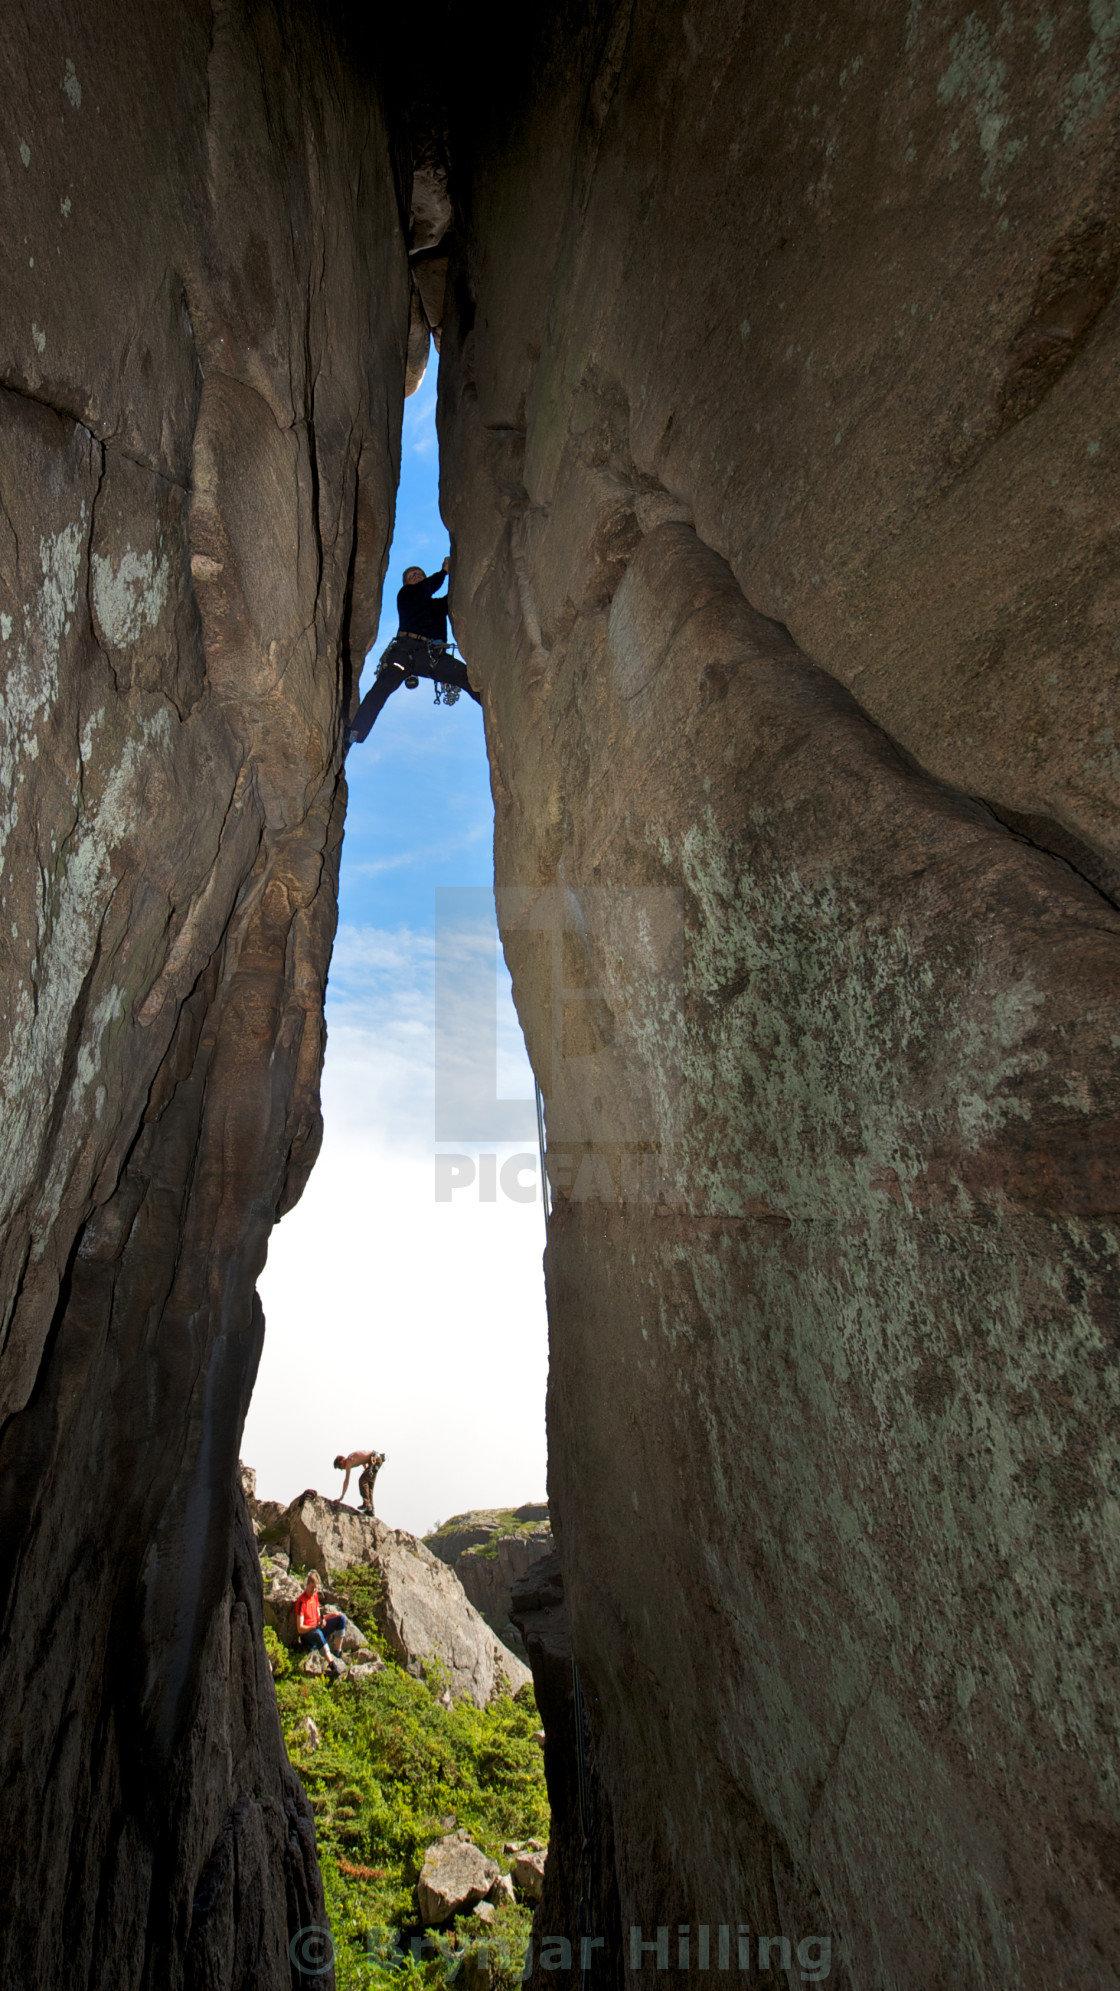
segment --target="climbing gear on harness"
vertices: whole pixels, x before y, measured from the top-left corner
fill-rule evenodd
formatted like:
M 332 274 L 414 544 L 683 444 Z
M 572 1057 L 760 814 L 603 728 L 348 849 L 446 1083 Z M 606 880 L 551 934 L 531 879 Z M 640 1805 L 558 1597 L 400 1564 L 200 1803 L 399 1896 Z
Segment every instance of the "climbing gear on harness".
M 435 670 L 439 659 L 444 656 L 454 657 L 454 644 L 427 638 L 406 630 L 399 630 L 379 659 L 376 672 L 377 680 L 389 669 L 402 670 L 404 686 L 410 690 L 418 687 L 419 675 L 393 656 L 393 650 L 399 641 L 422 645 L 427 654 L 428 663 L 432 670 L 435 703 L 453 706 L 461 696 L 461 687 L 436 677 Z
M 397 663 L 392 654 L 398 642 L 403 641 L 421 645 L 427 653 L 429 664 L 434 666 L 438 658 L 446 652 L 449 646 L 435 639 L 430 639 L 415 635 L 408 631 L 400 630 L 394 636 L 379 660 L 378 671 L 392 663 Z

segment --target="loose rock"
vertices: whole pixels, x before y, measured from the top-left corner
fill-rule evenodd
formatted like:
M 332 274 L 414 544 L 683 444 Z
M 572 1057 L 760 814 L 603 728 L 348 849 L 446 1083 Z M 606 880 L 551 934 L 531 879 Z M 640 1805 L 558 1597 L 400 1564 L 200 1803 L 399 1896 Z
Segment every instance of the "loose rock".
M 512 1873 L 514 1884 L 533 1901 L 539 1901 L 543 1891 L 545 1865 L 547 1854 L 543 1851 L 527 1851 L 518 1855 L 513 1864 Z
M 470 1841 L 465 1832 L 459 1831 L 428 1847 L 418 1883 L 417 1894 L 421 1917 L 426 1924 L 438 1926 L 484 1899 L 500 1875 L 497 1867 Z
M 284 1572 L 276 1572 L 268 1582 L 264 1595 L 264 1616 L 266 1625 L 271 1626 L 284 1645 L 295 1646 L 297 1639 L 295 1605 L 303 1587 L 299 1579 Z

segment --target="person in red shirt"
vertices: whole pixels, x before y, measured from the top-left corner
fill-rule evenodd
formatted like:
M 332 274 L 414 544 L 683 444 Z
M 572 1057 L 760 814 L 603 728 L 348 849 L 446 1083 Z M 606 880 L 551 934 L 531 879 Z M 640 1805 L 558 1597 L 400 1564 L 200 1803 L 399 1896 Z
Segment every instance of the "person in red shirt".
M 304 1588 L 297 1600 L 295 1608 L 298 1642 L 304 1650 L 319 1649 L 328 1659 L 335 1674 L 344 1670 L 340 1661 L 331 1649 L 328 1641 L 346 1630 L 346 1617 L 339 1612 L 323 1617 L 319 1597 L 320 1579 L 316 1570 L 311 1570 L 306 1577 Z

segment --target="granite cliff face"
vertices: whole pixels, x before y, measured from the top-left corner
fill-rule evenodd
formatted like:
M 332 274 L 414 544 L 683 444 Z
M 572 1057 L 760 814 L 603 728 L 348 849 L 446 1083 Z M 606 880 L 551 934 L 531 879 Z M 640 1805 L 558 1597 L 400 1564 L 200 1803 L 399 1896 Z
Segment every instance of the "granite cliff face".
M 290 1933 L 323 1916 L 310 1813 L 286 1761 L 260 1637 L 261 1589 L 235 1459 L 264 1324 L 254 1290 L 272 1222 L 298 1195 L 318 1147 L 322 1011 L 344 803 L 338 735 L 352 668 L 371 638 L 394 494 L 408 314 L 406 249 L 385 121 L 356 51 L 300 8 L 43 6 L 7 18 L 0 41 L 6 121 L 0 173 L 6 215 L 0 343 L 0 624 L 6 681 L 0 833 L 4 954 L 0 1501 L 4 1612 L 2 1984 L 287 1986 Z
M 26 9 L 5 23 L 0 421 L 0 644 L 5 662 L 0 899 L 4 958 L 0 1412 L 4 1843 L 0 1985 L 278 1987 L 291 1982 L 290 1937 L 322 1914 L 309 1812 L 285 1762 L 260 1639 L 260 1586 L 235 1461 L 263 1325 L 254 1289 L 272 1222 L 297 1197 L 317 1147 L 323 997 L 344 801 L 339 734 L 375 614 L 396 479 L 400 404 L 436 329 L 454 621 L 487 707 L 501 925 L 550 1130 L 550 1494 L 601 1820 L 587 1874 L 572 1776 L 559 1587 L 535 1605 L 559 1832 L 548 1900 L 662 1926 L 721 1927 L 832 1947 L 831 1981 L 860 1987 L 1120 1984 L 1120 1815 L 1115 1778 L 1118 1003 L 1117 638 L 1117 19 L 1108 5 L 828 9 L 595 0 L 513 15 L 450 4 L 419 64 L 365 43 L 345 11 L 293 4 L 108 7 Z M 613 1936 L 591 1967 L 607 1982 L 622 1962 Z
M 507 1645 L 520 1652 L 523 1648 L 520 1633 L 509 1617 L 513 1587 L 542 1559 L 552 1555 L 553 1545 L 546 1503 L 527 1503 L 516 1510 L 475 1510 L 453 1517 L 425 1539 L 427 1547 L 454 1570 L 470 1601 Z
M 737 1922 L 797 1942 L 831 1935 L 835 1970 L 856 1985 L 1113 1985 L 1120 1981 L 1115 1701 L 1118 1012 L 1115 521 L 1117 502 L 1117 38 L 1095 7 L 1046 18 L 1010 9 L 669 8 L 636 2 L 544 24 L 497 60 L 492 87 L 450 129 L 457 230 L 442 330 L 441 431 L 456 631 L 484 690 L 496 805 L 499 912 L 530 1052 L 545 1089 L 555 1202 L 548 1242 L 550 1507 L 609 1810 L 623 1924 L 692 1926 Z

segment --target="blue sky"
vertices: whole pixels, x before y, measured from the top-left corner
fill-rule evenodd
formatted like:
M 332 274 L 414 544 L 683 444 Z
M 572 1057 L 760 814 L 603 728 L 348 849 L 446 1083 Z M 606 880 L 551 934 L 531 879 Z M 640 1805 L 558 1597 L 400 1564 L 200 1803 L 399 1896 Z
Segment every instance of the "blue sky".
M 434 911 L 437 887 L 493 887 L 493 816 L 481 708 L 464 694 L 453 708 L 435 707 L 431 685 L 394 693 L 367 741 L 348 756 L 349 801 L 341 870 L 339 931 L 328 984 L 323 1151 L 301 1204 L 276 1228 L 260 1290 L 267 1321 L 265 1350 L 241 1450 L 263 1497 L 290 1499 L 307 1485 L 337 1496 L 342 1478 L 330 1468 L 335 1453 L 367 1445 L 387 1453 L 378 1484 L 377 1512 L 391 1524 L 419 1533 L 458 1510 L 542 1499 L 545 1485 L 544 1403 L 547 1345 L 541 1260 L 545 1230 L 539 1201 L 483 1200 L 479 1181 L 436 1203 L 433 1127 Z M 401 481 L 380 632 L 363 676 L 363 690 L 396 626 L 396 592 L 407 564 L 435 571 L 450 548 L 439 513 L 434 364 L 405 408 Z M 515 1098 L 530 1095 L 532 1082 L 502 963 L 496 976 L 500 1094 Z M 501 1162 L 515 1149 L 482 1142 Z M 480 1146 L 463 1140 L 456 1148 L 476 1160 Z

